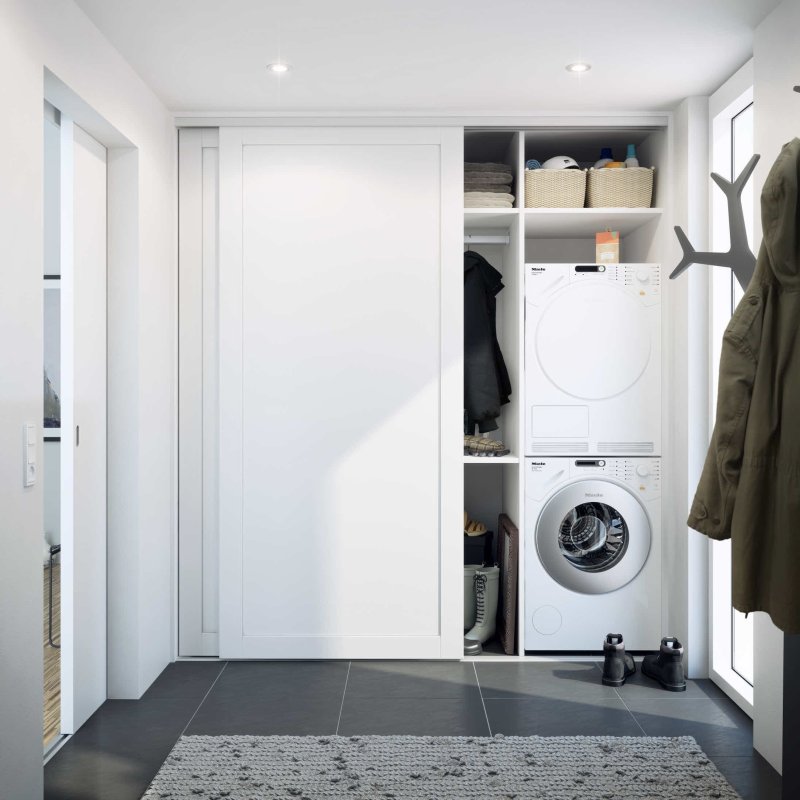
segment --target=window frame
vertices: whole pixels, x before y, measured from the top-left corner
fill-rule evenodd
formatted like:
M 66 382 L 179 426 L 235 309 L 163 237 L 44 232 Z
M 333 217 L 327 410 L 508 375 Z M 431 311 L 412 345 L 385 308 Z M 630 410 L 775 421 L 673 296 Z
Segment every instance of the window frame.
M 747 713 L 753 717 L 753 686 L 733 667 L 734 651 L 734 621 L 731 600 L 731 544 L 729 540 L 709 542 L 709 671 L 711 679 Z M 709 413 L 712 425 L 715 416 L 719 362 L 723 332 L 742 293 L 731 270 L 713 266 L 710 270 L 709 315 L 710 334 L 709 369 L 711 384 Z M 733 98 L 717 111 L 710 109 L 710 158 L 713 171 L 725 176 L 731 175 L 734 158 L 733 137 L 733 122 L 740 114 L 753 105 L 753 88 L 750 80 L 745 88 L 739 87 Z M 729 245 L 727 205 L 725 197 L 719 189 L 713 188 L 710 195 L 710 238 L 712 251 L 726 250 Z

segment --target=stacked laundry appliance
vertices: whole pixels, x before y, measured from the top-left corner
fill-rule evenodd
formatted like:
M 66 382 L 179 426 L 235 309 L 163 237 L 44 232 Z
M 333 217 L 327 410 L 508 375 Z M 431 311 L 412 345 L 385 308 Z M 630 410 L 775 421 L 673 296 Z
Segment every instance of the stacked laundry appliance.
M 659 264 L 526 264 L 525 397 L 526 422 L 525 463 L 525 651 L 597 651 L 609 630 L 623 632 L 628 650 L 649 650 L 662 634 L 661 523 L 661 279 Z
M 483 163 L 465 162 L 464 167 L 464 202 L 465 208 L 512 208 L 514 203 L 513 184 L 513 168 L 509 165 L 501 163 L 487 162 Z

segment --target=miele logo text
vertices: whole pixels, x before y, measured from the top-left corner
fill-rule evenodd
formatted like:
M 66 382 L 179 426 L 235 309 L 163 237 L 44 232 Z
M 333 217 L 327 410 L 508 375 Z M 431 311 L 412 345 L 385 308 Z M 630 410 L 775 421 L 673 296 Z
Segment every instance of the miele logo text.
M 545 462 L 532 462 L 532 466 L 544 466 L 546 465 Z
M 545 268 L 543 267 L 532 267 L 531 270 L 531 272 L 545 272 Z
M 605 496 L 601 493 L 592 493 L 586 492 L 585 495 L 587 497 L 602 497 Z

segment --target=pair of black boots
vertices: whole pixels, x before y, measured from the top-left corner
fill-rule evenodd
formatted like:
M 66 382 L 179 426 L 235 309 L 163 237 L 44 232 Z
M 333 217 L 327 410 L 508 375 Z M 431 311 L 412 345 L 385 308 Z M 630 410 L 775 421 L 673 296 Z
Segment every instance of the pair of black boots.
M 641 667 L 643 674 L 659 682 L 665 690 L 676 692 L 686 691 L 686 684 L 683 666 L 683 647 L 675 637 L 666 637 L 662 639 L 659 654 L 644 655 Z M 602 683 L 608 686 L 619 687 L 625 684 L 626 680 L 637 671 L 633 657 L 625 651 L 622 634 L 607 634 L 604 644 L 604 663 Z

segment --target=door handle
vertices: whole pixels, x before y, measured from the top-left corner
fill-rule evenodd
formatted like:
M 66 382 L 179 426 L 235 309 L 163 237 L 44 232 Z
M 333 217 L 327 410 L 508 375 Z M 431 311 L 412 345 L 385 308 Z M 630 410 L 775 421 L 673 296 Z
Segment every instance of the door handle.
M 76 447 L 79 446 L 80 442 L 80 429 L 79 425 L 76 425 Z

